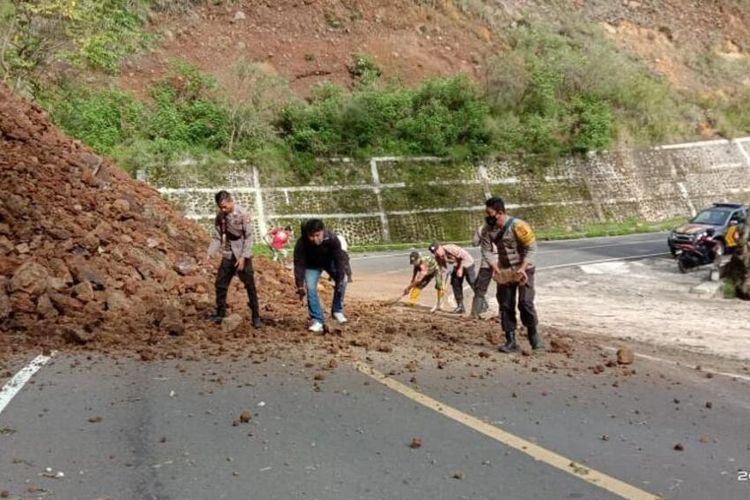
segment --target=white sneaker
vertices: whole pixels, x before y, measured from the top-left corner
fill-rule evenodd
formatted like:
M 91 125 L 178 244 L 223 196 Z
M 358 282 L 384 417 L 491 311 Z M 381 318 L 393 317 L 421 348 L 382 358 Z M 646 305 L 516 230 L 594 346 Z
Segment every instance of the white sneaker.
M 323 323 L 319 322 L 320 321 L 314 320 L 308 330 L 315 333 L 319 333 L 323 331 L 324 327 Z
M 347 319 L 342 312 L 336 312 L 332 314 L 334 318 L 338 323 L 345 323 L 348 321 Z

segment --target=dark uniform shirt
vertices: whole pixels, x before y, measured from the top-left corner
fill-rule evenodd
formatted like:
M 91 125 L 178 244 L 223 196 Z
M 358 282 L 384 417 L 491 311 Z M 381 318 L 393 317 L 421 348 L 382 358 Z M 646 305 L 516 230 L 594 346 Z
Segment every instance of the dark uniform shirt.
M 231 258 L 233 254 L 238 260 L 240 257 L 249 258 L 252 256 L 252 226 L 250 213 L 235 203 L 233 211 L 226 215 L 222 212 L 217 213 L 214 223 L 214 229 L 211 242 L 208 249 L 208 254 L 213 255 L 221 250 L 223 258 Z

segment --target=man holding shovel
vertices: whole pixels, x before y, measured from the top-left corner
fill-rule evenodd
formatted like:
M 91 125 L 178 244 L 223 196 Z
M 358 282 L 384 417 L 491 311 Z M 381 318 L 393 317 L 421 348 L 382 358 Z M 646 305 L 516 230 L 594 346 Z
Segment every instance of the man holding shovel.
M 404 289 L 403 296 L 409 295 L 409 299 L 407 303 L 412 306 L 416 304 L 423 289 L 434 279 L 437 296 L 437 301 L 436 305 L 431 312 L 439 311 L 444 295 L 442 270 L 433 256 L 429 255 L 422 256 L 417 250 L 410 253 L 410 263 L 413 267 L 413 271 L 412 278 L 409 285 Z
M 506 338 L 505 344 L 498 349 L 502 352 L 508 353 L 517 351 L 516 336 L 517 319 L 515 311 L 517 298 L 521 320 L 526 329 L 532 349 L 539 350 L 543 349 L 543 344 L 538 332 L 538 319 L 534 304 L 534 278 L 535 274 L 534 259 L 537 249 L 535 236 L 529 224 L 519 219 L 509 216 L 506 212 L 504 201 L 497 196 L 486 200 L 486 223 L 499 228 L 494 241 L 498 254 L 497 262 L 491 263 L 494 274 L 493 278 L 498 282 L 498 301 L 500 306 L 502 327 Z

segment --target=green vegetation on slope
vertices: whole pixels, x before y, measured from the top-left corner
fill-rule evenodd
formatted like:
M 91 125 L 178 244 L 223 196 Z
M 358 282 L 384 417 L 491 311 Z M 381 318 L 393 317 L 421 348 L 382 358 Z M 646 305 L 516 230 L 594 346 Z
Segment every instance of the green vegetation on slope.
M 248 160 L 279 180 L 305 182 L 326 168 L 315 157 L 389 155 L 435 155 L 472 160 L 488 154 L 529 155 L 549 160 L 567 154 L 606 149 L 620 144 L 645 145 L 691 138 L 707 115 L 725 133 L 750 133 L 750 120 L 744 111 L 750 103 L 750 92 L 720 99 L 682 95 L 642 63 L 619 50 L 594 26 L 578 20 L 561 29 L 523 22 L 506 34 L 510 48 L 489 63 L 482 86 L 461 75 L 427 80 L 413 89 L 382 78 L 382 71 L 367 53 L 353 54 L 349 69 L 356 83 L 351 90 L 329 83 L 319 84 L 306 102 L 295 97 L 286 81 L 265 73 L 254 63 L 242 60 L 221 75 L 207 76 L 188 64 L 175 62 L 172 72 L 150 89 L 145 103 L 117 88 L 85 84 L 79 74 L 116 72 L 123 57 L 146 48 L 152 38 L 145 32 L 150 9 L 188 8 L 190 0 L 174 2 L 138 0 L 0 0 L 0 25 L 3 37 L 0 74 L 5 82 L 32 95 L 48 109 L 56 123 L 102 153 L 113 155 L 129 171 L 145 165 L 166 165 L 191 156 L 217 168 L 228 159 Z M 730 69 L 697 59 L 708 72 L 726 74 Z

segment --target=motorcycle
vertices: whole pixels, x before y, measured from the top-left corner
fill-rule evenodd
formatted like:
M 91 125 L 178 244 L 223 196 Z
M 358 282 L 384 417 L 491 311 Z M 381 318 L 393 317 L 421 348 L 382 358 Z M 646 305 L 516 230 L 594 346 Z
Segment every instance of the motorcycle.
M 676 257 L 679 271 L 686 274 L 690 269 L 714 263 L 722 256 L 722 246 L 720 241 L 714 239 L 715 229 L 709 228 L 703 233 L 697 236 L 692 243 L 683 243 L 677 245 Z

